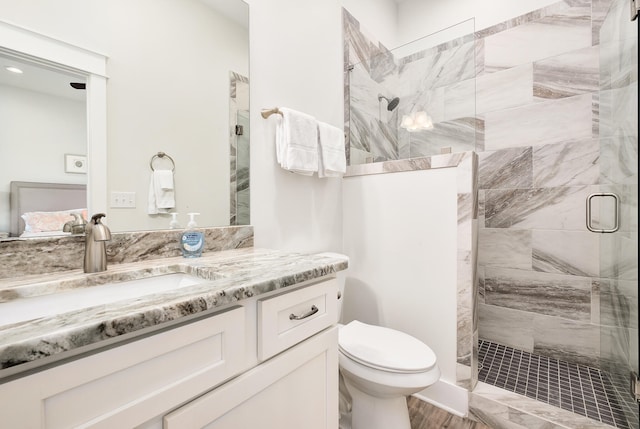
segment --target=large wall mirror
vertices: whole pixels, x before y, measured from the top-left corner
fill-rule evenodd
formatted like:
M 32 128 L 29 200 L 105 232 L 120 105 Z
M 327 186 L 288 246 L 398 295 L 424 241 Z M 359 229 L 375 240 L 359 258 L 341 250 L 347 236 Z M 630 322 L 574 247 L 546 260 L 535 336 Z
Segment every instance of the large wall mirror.
M 172 217 L 164 212 L 177 212 L 179 224 L 186 226 L 188 212 L 199 212 L 199 226 L 222 226 L 248 223 L 249 91 L 249 64 L 248 5 L 240 0 L 115 0 L 86 3 L 75 0 L 61 0 L 53 3 L 46 0 L 29 0 L 25 3 L 0 0 L 0 20 L 55 40 L 104 54 L 106 61 L 105 150 L 92 150 L 95 142 L 88 141 L 96 108 L 86 99 L 93 89 L 90 76 L 61 61 L 38 61 L 14 48 L 4 49 L 0 39 L 0 153 L 0 233 L 9 230 L 10 181 L 64 184 L 87 184 L 88 209 L 106 211 L 108 224 L 113 231 L 167 229 Z M 173 171 L 173 207 L 152 215 L 152 168 Z M 23 74 L 10 73 L 5 67 L 23 68 Z M 87 5 L 81 14 L 75 12 L 79 5 Z M 40 8 L 42 13 L 33 14 L 34 8 Z

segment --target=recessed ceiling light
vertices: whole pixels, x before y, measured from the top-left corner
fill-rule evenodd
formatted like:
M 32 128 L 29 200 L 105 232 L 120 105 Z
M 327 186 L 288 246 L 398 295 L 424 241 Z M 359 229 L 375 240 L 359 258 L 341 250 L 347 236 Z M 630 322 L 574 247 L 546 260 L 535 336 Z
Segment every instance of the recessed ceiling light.
M 22 70 L 16 67 L 12 66 L 6 66 L 5 69 L 11 72 L 19 74 L 22 74 L 23 72 Z

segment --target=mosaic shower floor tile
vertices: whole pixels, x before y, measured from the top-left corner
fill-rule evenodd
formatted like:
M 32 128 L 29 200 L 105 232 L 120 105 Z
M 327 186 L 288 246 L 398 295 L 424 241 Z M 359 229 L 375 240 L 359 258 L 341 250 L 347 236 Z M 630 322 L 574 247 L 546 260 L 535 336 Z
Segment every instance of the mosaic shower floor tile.
M 638 429 L 638 405 L 622 399 L 624 395 L 631 396 L 626 391 L 623 380 L 619 380 L 598 369 L 541 356 L 484 340 L 479 341 L 479 381 L 576 413 L 621 429 Z

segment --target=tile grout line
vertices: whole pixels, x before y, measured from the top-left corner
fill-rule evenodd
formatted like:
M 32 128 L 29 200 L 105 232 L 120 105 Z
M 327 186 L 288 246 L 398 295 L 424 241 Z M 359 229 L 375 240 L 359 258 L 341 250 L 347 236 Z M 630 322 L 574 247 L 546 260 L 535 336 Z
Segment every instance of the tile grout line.
M 587 370 L 587 375 L 588 377 L 591 381 L 591 391 L 593 395 L 594 401 L 596 405 L 596 411 L 598 415 L 598 420 L 603 421 L 601 410 L 600 402 L 598 401 L 597 396 L 595 391 L 595 387 L 591 373 L 591 371 Z
M 505 380 L 505 386 L 507 386 L 509 382 L 509 376 L 511 373 L 513 366 L 513 361 L 515 353 L 515 350 L 512 350 L 510 354 L 510 358 L 508 366 L 508 368 Z
M 516 373 L 516 377 L 514 390 L 518 385 L 518 381 L 520 380 L 521 373 L 522 359 L 522 351 L 519 351 L 518 349 L 518 356 L 519 354 L 518 363 L 518 367 Z

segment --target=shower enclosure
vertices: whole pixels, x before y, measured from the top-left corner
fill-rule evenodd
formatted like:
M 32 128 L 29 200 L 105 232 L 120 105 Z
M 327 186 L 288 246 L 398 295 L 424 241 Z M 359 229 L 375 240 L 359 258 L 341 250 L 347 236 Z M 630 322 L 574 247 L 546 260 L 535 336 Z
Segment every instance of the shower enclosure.
M 639 366 L 638 325 L 638 102 L 638 19 L 630 21 L 628 1 L 615 0 L 608 11 L 600 31 L 600 88 L 599 95 L 600 177 L 603 184 L 601 191 L 616 197 L 618 217 L 601 228 L 619 228 L 614 232 L 601 234 L 600 249 L 600 316 L 601 368 L 611 377 L 624 414 L 632 428 L 639 428 L 638 405 L 640 398 L 640 387 L 638 383 Z M 605 219 L 611 208 L 600 207 L 599 219 Z M 635 399 L 630 392 L 629 384 L 635 385 Z
M 344 11 L 346 45 L 348 49 L 345 70 L 345 120 L 350 165 L 432 156 L 450 152 L 475 151 L 478 155 L 478 264 L 479 294 L 475 297 L 479 318 L 479 380 L 604 424 L 624 428 L 638 428 L 638 403 L 629 390 L 632 373 L 638 374 L 637 194 L 638 164 L 637 21 L 630 21 L 628 0 L 563 1 L 478 31 L 474 19 L 396 49 L 389 49 L 367 36 L 355 17 Z M 387 107 L 397 99 L 394 109 Z
M 350 165 L 412 158 L 436 154 L 446 151 L 461 152 L 475 149 L 475 65 L 474 20 L 468 20 L 435 35 L 429 36 L 392 50 L 379 43 L 370 40 L 358 30 L 357 20 L 345 11 L 345 23 L 350 40 L 355 49 L 350 49 L 345 80 L 345 92 L 349 105 L 345 107 L 348 154 Z
M 250 163 L 250 131 L 249 108 L 249 83 L 248 78 L 234 72 L 230 72 L 229 124 L 230 154 L 230 212 L 229 225 L 250 225 L 250 209 L 249 205 L 250 199 L 249 173 Z

